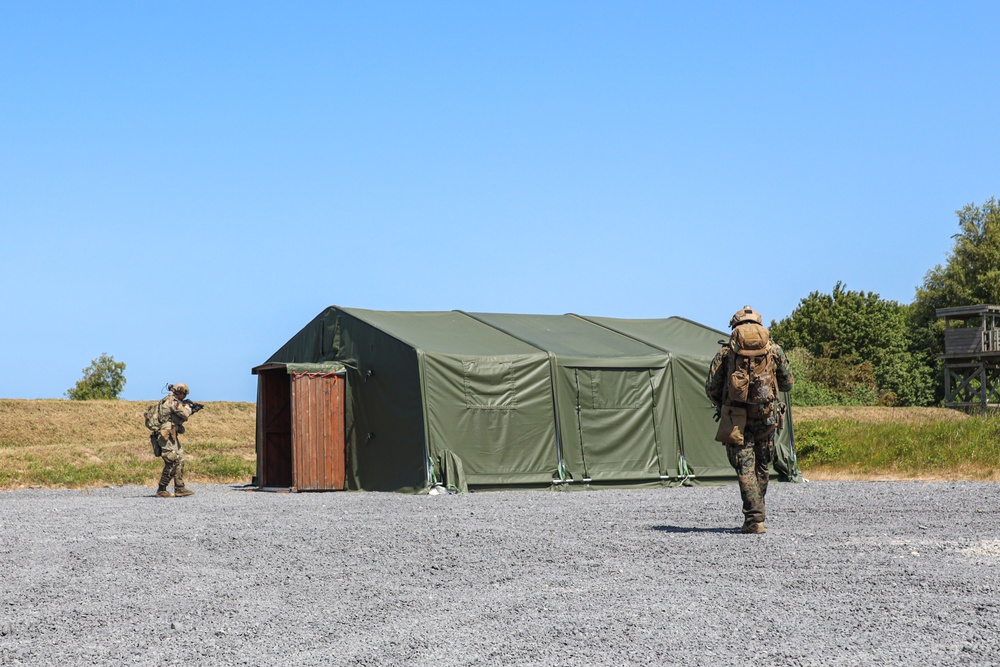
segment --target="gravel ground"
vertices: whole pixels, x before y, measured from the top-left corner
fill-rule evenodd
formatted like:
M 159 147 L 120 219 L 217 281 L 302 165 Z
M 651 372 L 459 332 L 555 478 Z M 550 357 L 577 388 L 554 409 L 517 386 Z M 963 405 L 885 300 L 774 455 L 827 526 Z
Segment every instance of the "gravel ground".
M 30 490 L 0 493 L 0 591 L 0 665 L 520 665 L 741 664 L 749 660 L 766 665 L 996 665 L 1000 647 L 1000 485 L 990 483 L 812 482 L 771 484 L 767 535 L 741 536 L 736 486 L 555 493 L 518 491 L 439 496 L 370 493 L 288 494 L 252 492 L 240 487 L 199 485 L 189 499 L 154 499 L 151 488 L 127 487 L 82 491 Z

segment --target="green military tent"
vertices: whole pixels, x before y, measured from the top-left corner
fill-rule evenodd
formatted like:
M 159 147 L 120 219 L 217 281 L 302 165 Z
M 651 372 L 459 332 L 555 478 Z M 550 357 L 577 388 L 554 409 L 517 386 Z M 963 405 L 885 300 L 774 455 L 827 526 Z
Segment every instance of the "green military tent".
M 632 485 L 676 485 L 735 480 L 722 446 L 714 440 L 716 424 L 703 387 L 709 364 L 725 334 L 682 318 L 630 320 L 597 317 L 446 312 L 386 312 L 332 306 L 323 311 L 253 372 L 259 376 L 257 429 L 258 485 L 303 490 L 340 488 L 421 492 L 443 485 L 454 488 L 544 487 L 562 489 Z M 790 418 L 778 441 L 774 472 L 781 479 L 798 479 Z

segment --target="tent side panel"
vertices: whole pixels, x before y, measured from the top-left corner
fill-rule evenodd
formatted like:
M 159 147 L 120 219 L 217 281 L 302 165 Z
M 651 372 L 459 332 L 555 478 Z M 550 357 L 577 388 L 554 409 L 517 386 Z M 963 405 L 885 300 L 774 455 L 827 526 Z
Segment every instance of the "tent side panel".
M 712 358 L 728 334 L 682 318 L 673 317 L 665 319 L 636 320 L 591 317 L 587 319 L 671 353 L 672 385 L 674 408 L 671 418 L 675 425 L 679 449 L 695 478 L 691 480 L 696 484 L 699 480 L 711 482 L 728 481 L 736 478 L 727 458 L 725 447 L 714 440 L 717 427 L 710 402 L 705 393 L 705 383 Z
M 351 460 L 352 477 L 360 489 L 378 491 L 418 491 L 427 487 L 427 464 L 420 379 L 416 350 L 370 325 L 345 313 L 339 313 L 337 322 L 325 328 L 330 334 L 330 352 L 347 365 L 350 410 L 348 437 L 348 455 Z
M 772 467 L 782 480 L 802 482 L 802 476 L 797 464 L 797 456 L 794 449 L 794 434 L 792 418 L 790 393 L 782 391 L 781 398 L 786 408 L 784 429 L 778 435 L 775 442 L 775 456 Z
M 534 484 L 549 483 L 559 474 L 549 364 L 546 355 L 463 356 L 427 354 L 423 356 L 430 456 L 435 459 L 448 449 L 460 458 L 468 483 L 474 485 Z
M 560 386 L 560 421 L 567 466 L 575 481 L 588 480 L 598 482 L 659 480 L 661 466 L 655 414 L 654 395 L 664 375 L 663 369 L 656 369 L 652 383 L 649 369 L 570 368 L 561 366 L 557 375 Z
M 554 359 L 552 371 L 554 385 L 553 388 L 555 397 L 554 401 L 562 453 L 563 465 L 567 481 L 580 482 L 587 478 L 587 474 L 578 421 L 576 378 L 572 368 L 559 367 Z
M 651 368 L 649 375 L 654 394 L 654 414 L 657 433 L 657 443 L 659 455 L 660 474 L 661 478 L 668 478 L 677 481 L 680 477 L 679 461 L 681 452 L 680 448 L 679 431 L 675 416 L 677 411 L 673 376 L 675 372 L 673 359 L 663 371 Z
M 673 363 L 677 419 L 682 451 L 691 473 L 698 479 L 733 479 L 735 474 L 728 460 L 725 446 L 715 440 L 717 424 L 714 418 L 714 410 L 705 392 L 705 386 L 710 360 L 697 357 L 675 357 Z

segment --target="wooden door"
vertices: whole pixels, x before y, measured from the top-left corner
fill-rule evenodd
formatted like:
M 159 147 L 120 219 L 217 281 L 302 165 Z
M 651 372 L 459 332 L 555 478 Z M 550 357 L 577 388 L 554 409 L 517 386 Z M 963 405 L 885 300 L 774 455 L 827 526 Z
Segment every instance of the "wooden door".
M 346 487 L 344 405 L 346 381 L 344 375 L 330 374 L 293 374 L 291 382 L 293 487 L 298 491 L 313 490 L 342 490 Z

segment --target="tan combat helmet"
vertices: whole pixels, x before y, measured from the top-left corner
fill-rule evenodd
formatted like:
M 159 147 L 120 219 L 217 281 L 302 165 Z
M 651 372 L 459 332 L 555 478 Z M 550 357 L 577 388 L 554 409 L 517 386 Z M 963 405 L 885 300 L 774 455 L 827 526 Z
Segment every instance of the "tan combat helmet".
M 733 315 L 729 323 L 731 330 L 741 323 L 750 322 L 754 322 L 761 325 L 763 320 L 762 316 L 749 305 L 746 305 Z
M 185 396 L 189 394 L 189 389 L 187 385 L 183 383 L 178 383 L 171 386 L 171 391 L 175 394 L 184 394 Z

